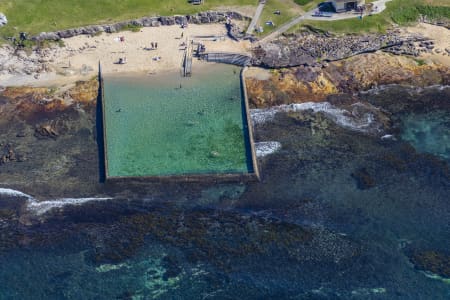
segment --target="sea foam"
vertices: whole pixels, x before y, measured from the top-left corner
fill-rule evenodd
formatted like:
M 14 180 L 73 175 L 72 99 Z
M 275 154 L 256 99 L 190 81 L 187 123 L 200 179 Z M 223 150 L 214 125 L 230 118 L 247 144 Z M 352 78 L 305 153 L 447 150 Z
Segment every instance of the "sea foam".
M 42 201 L 38 201 L 33 197 L 20 191 L 12 189 L 6 188 L 0 188 L 0 196 L 3 195 L 14 197 L 22 197 L 27 199 L 26 209 L 38 215 L 44 214 L 54 208 L 59 208 L 63 207 L 67 205 L 80 205 L 88 202 L 95 201 L 101 201 L 110 200 L 114 198 L 108 197 L 98 197 L 76 198 L 64 198 L 52 200 Z
M 101 201 L 110 200 L 113 198 L 107 197 L 90 197 L 86 198 L 66 198 L 44 201 L 39 202 L 34 199 L 30 199 L 27 204 L 27 209 L 31 211 L 37 215 L 42 215 L 55 208 L 59 208 L 63 207 L 67 205 L 80 205 L 88 202 L 97 201 Z
M 327 102 L 321 102 L 317 103 L 313 102 L 306 102 L 306 103 L 283 105 L 278 106 L 265 109 L 252 109 L 250 112 L 251 117 L 254 124 L 261 124 L 273 120 L 277 112 L 296 112 L 300 111 L 311 110 L 314 112 L 323 112 L 338 125 L 352 130 L 365 132 L 374 129 L 373 127 L 375 119 L 373 114 L 369 111 L 367 111 L 361 114 L 357 112 L 358 107 L 365 107 L 365 105 L 361 103 L 356 103 L 351 106 L 355 109 L 351 111 L 334 107 L 333 105 Z
M 274 141 L 268 141 L 264 142 L 256 142 L 255 145 L 256 156 L 259 158 L 266 156 L 275 152 L 281 149 L 281 143 Z
M 29 199 L 33 199 L 33 197 L 20 191 L 12 189 L 6 188 L 0 188 L 0 196 L 2 195 L 14 197 L 23 197 Z

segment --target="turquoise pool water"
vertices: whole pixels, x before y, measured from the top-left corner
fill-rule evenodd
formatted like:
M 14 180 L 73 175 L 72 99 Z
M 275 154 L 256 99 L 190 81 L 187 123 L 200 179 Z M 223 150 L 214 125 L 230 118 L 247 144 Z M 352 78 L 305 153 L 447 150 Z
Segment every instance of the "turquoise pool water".
M 248 173 L 253 171 L 251 163 L 243 97 L 241 96 L 240 69 L 233 66 L 213 64 L 194 71 L 193 77 L 183 79 L 178 72 L 156 75 L 104 77 L 104 105 L 108 177 L 160 176 L 171 175 L 223 173 Z

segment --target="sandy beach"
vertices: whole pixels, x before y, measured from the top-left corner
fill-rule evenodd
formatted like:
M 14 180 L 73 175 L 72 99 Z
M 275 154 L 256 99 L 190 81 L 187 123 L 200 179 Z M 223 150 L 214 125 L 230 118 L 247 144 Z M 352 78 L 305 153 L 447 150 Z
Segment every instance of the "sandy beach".
M 111 74 L 137 72 L 145 74 L 156 74 L 167 71 L 181 70 L 182 60 L 185 46 L 189 41 L 194 40 L 205 44 L 207 52 L 230 52 L 250 54 L 251 45 L 249 41 L 235 41 L 228 37 L 224 24 L 197 25 L 191 24 L 186 28 L 181 28 L 179 25 L 141 28 L 139 32 L 126 31 L 110 34 L 104 33 L 97 36 L 82 35 L 62 40 L 65 46 L 61 47 L 57 46 L 42 50 L 40 54 L 33 53 L 29 56 L 23 50 L 13 55 L 14 49 L 10 47 L 9 52 L 5 52 L 5 48 L 0 48 L 0 62 L 4 71 L 0 73 L 0 86 L 20 86 L 24 85 L 39 86 L 54 86 L 91 78 L 97 74 L 99 61 L 101 65 L 103 74 Z M 443 27 L 421 23 L 415 26 L 402 28 L 402 32 L 406 34 L 418 34 L 431 39 L 434 43 L 434 50 L 422 54 L 419 58 L 425 60 L 429 64 L 441 64 L 445 66 L 450 66 L 450 55 L 447 51 L 450 47 L 450 39 L 449 30 Z M 194 69 L 206 63 L 194 59 Z M 118 63 L 120 59 L 126 59 L 126 63 L 122 64 Z M 242 23 L 236 23 L 243 29 L 246 24 Z M 258 71 L 252 71 L 249 76 L 255 75 Z M 259 75 L 265 78 L 267 74 Z
M 243 53 L 249 53 L 251 43 L 247 41 L 234 41 L 228 37 L 224 24 L 198 25 L 190 24 L 186 29 L 179 26 L 144 27 L 138 32 L 125 31 L 111 34 L 104 33 L 94 37 L 82 35 L 63 40 L 65 47 L 53 47 L 49 56 L 48 65 L 50 72 L 41 73 L 38 78 L 30 75 L 12 75 L 6 74 L 0 75 L 0 81 L 4 86 L 13 85 L 49 85 L 57 83 L 73 82 L 82 79 L 89 78 L 97 74 L 98 66 L 100 61 L 104 75 L 125 72 L 141 72 L 155 74 L 166 71 L 180 69 L 184 52 L 184 44 L 193 39 L 204 44 L 207 52 L 221 51 Z M 126 64 L 118 64 L 120 58 L 126 58 Z M 194 59 L 194 66 L 201 63 Z M 218 37 L 216 38 L 200 38 L 202 37 Z

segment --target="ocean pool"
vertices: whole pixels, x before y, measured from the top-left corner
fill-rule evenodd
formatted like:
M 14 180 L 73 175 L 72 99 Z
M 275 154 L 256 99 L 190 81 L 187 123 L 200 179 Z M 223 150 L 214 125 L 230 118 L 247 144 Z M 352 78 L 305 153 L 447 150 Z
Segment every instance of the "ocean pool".
M 253 173 L 253 169 L 244 98 L 242 94 L 240 78 L 240 68 L 228 65 L 212 64 L 194 70 L 193 77 L 184 78 L 177 72 L 154 75 L 134 75 L 104 76 L 104 115 L 106 159 L 106 173 L 108 178 L 120 177 L 161 176 L 203 174 L 240 174 Z

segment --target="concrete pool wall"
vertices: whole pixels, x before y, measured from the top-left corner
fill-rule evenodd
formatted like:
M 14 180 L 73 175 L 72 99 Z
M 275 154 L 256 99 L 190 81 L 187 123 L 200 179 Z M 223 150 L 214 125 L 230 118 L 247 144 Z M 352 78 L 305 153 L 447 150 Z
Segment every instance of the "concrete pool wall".
M 242 106 L 243 131 L 246 155 L 247 159 L 251 165 L 248 172 L 237 172 L 223 173 L 219 172 L 201 173 L 171 174 L 157 175 L 122 176 L 112 175 L 109 168 L 110 164 L 108 160 L 108 138 L 106 116 L 107 112 L 105 94 L 105 86 L 104 79 L 101 73 L 101 68 L 99 68 L 100 94 L 99 101 L 102 102 L 100 106 L 101 110 L 103 130 L 102 131 L 103 135 L 104 175 L 105 180 L 112 181 L 127 181 L 131 179 L 134 181 L 183 181 L 188 182 L 192 181 L 211 182 L 230 182 L 241 181 L 243 182 L 259 180 L 260 177 L 256 156 L 253 137 L 253 129 L 249 113 L 249 107 L 245 79 L 245 72 L 247 68 L 241 69 L 239 74 L 240 82 L 240 92 L 242 98 L 240 102 Z

